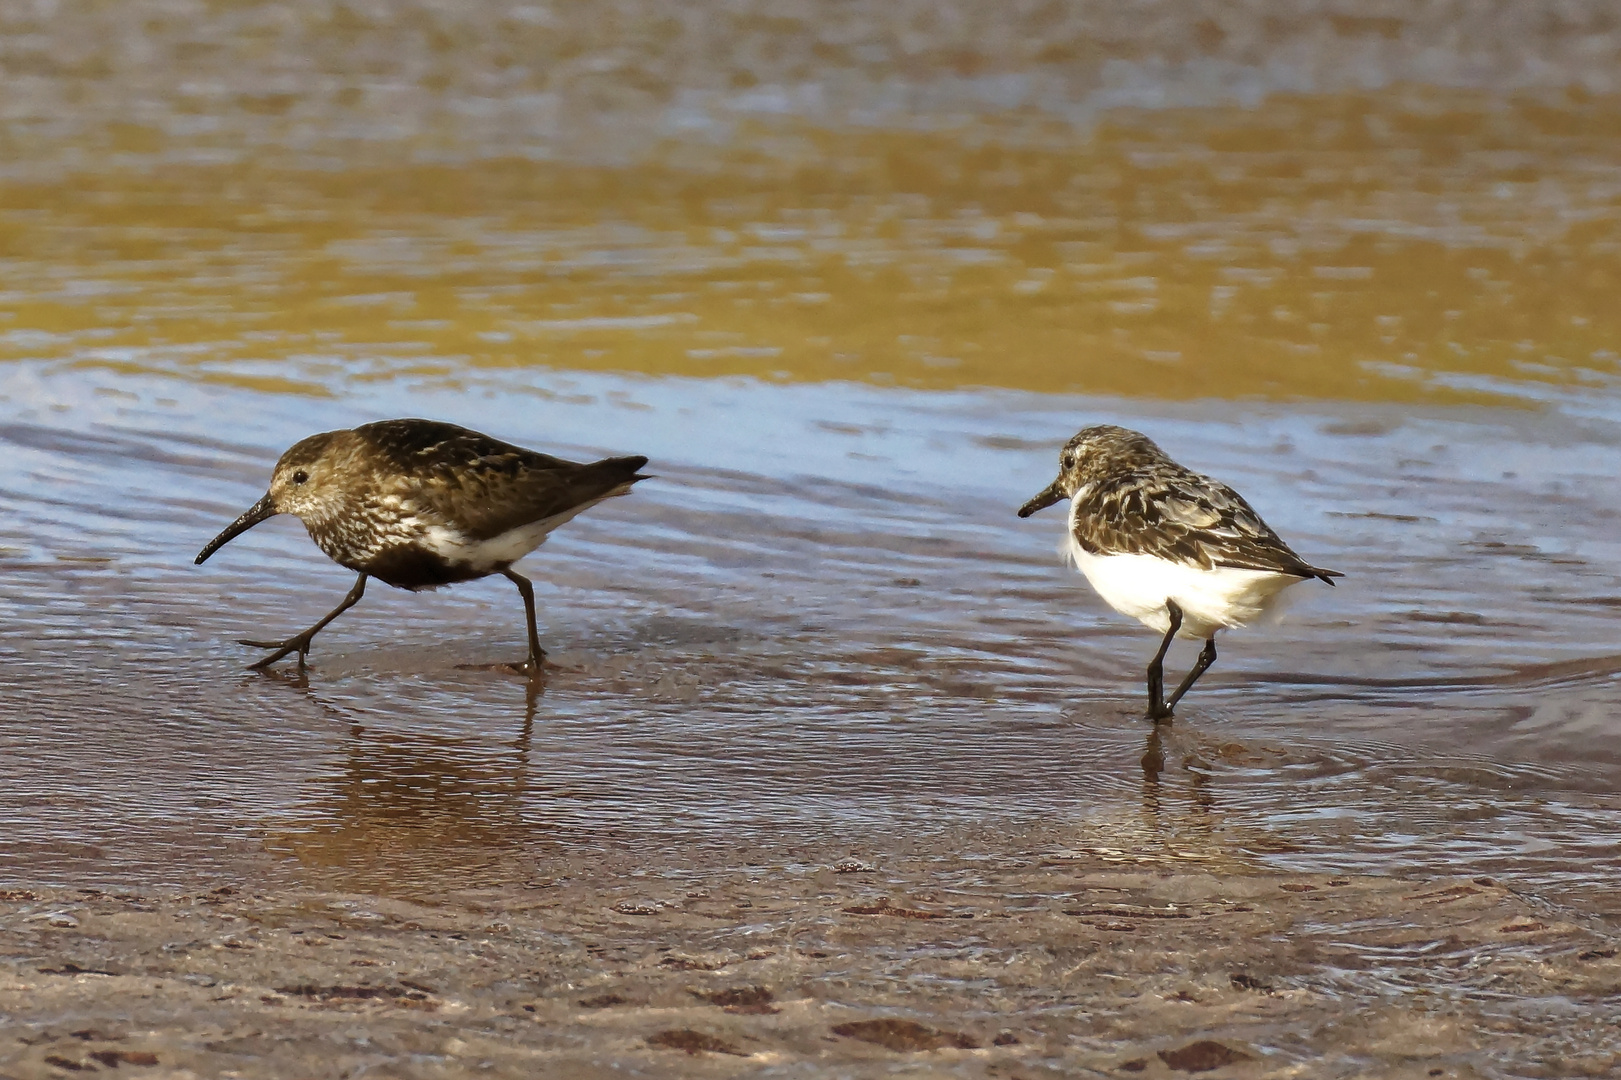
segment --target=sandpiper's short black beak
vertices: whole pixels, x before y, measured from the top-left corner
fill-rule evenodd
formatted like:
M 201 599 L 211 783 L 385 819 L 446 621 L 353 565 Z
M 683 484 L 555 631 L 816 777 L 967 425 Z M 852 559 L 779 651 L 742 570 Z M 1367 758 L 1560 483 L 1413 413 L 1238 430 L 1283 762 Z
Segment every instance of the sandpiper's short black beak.
M 255 525 L 275 515 L 279 512 L 276 508 L 271 495 L 267 493 L 263 497 L 205 546 L 195 559 L 195 564 L 202 564 L 219 548 Z
M 1018 517 L 1025 518 L 1067 497 L 1067 493 L 1062 488 L 1059 481 L 1054 482 L 1023 505 L 1018 511 Z

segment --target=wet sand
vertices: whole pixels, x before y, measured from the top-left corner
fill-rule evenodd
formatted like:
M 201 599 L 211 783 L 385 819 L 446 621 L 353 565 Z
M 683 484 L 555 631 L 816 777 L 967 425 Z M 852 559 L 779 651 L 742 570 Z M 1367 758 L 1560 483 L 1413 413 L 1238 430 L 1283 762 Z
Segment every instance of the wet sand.
M 372 895 L 228 885 L 189 894 L 40 890 L 0 892 L 6 947 L 0 962 L 0 1075 L 19 1079 L 98 1071 L 183 1077 L 774 1075 L 1029 1077 L 1082 1075 L 1387 1077 L 1608 1076 L 1621 1069 L 1621 1036 L 1614 1025 L 1576 1019 L 1621 995 L 1618 936 L 1486 878 L 1358 877 L 1161 866 L 1050 851 L 963 850 L 958 853 L 644 873 L 631 852 L 556 868 L 567 872 L 500 890 L 451 891 L 415 902 Z

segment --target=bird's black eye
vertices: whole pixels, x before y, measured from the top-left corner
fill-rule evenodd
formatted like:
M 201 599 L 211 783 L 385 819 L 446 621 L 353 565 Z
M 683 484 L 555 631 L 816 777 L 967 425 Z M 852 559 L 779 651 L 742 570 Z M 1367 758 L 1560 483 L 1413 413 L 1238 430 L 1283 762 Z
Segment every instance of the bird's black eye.
M 303 470 L 298 470 L 293 473 L 292 477 L 293 483 L 301 485 L 306 483 L 309 477 L 307 472 Z
M 1068 469 L 1073 467 L 1075 463 L 1075 459 L 1073 454 L 1067 454 L 1062 457 L 1061 462 L 1063 468 Z

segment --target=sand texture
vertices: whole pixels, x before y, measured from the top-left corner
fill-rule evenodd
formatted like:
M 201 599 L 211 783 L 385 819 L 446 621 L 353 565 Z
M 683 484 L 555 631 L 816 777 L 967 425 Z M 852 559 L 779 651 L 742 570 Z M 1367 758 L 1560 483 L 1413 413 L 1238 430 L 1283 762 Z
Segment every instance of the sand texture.
M 854 861 L 817 867 L 757 867 L 677 877 L 603 871 L 420 902 L 352 894 L 236 889 L 170 896 L 31 890 L 0 893 L 0 1075 L 12 1080 L 106 1071 L 149 1076 L 331 1077 L 772 1075 L 1029 1077 L 1050 1076 L 1607 1076 L 1621 1071 L 1621 1036 L 1570 1017 L 1603 1015 L 1603 1002 L 1621 1002 L 1621 961 L 1613 935 L 1483 878 L 1430 880 L 1122 869 L 1088 856 L 996 860 L 927 859 L 874 867 Z

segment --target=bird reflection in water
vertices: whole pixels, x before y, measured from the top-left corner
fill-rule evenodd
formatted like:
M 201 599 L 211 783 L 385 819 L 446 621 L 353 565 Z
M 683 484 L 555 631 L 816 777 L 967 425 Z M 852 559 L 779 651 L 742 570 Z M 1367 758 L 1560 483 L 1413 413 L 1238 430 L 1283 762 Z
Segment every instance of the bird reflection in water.
M 324 712 L 349 727 L 336 767 L 307 781 L 308 797 L 292 814 L 302 825 L 278 830 L 267 837 L 267 851 L 296 859 L 300 877 L 324 888 L 413 896 L 461 888 L 493 887 L 533 877 L 536 858 L 560 842 L 555 825 L 534 819 L 533 808 L 547 801 L 549 793 L 535 785 L 529 769 L 534 725 L 545 684 L 529 682 L 515 738 L 501 743 L 369 724 L 356 718 L 354 711 L 311 690 L 303 672 L 265 673 L 298 692 Z
M 1140 761 L 1143 776 L 1142 795 L 1145 823 L 1164 839 L 1189 832 L 1207 836 L 1216 831 L 1215 800 L 1206 763 L 1195 747 L 1182 744 L 1192 733 L 1185 728 L 1172 730 L 1156 724 L 1147 736 L 1145 749 Z M 1186 778 L 1185 808 L 1177 809 L 1167 804 L 1183 801 L 1162 786 L 1161 780 L 1168 767 L 1168 759 Z

